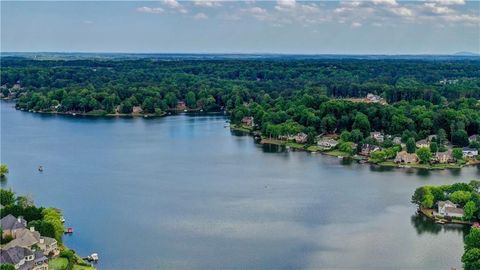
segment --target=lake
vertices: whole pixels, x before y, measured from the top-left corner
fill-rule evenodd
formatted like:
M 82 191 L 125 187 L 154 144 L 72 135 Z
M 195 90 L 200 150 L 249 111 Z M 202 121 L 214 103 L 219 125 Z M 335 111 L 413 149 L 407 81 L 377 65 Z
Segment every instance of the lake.
M 218 114 L 193 116 L 184 114 L 160 118 L 97 118 L 45 115 L 16 111 L 11 103 L 1 102 L 1 161 L 9 165 L 10 173 L 1 187 L 10 187 L 20 194 L 30 194 L 38 205 L 57 207 L 63 210 L 67 225 L 75 229 L 74 235 L 64 237 L 66 244 L 83 256 L 97 251 L 101 257 L 97 269 L 384 269 L 440 269 L 461 268 L 460 258 L 463 251 L 463 227 L 438 225 L 416 215 L 416 207 L 409 202 L 412 194 L 417 186 L 445 184 L 480 178 L 480 167 L 467 167 L 460 170 L 428 171 L 395 168 L 385 169 L 312 153 L 288 151 L 279 147 L 258 145 L 250 136 L 232 133 L 225 125 L 226 117 Z M 37 172 L 38 165 L 44 165 L 43 173 Z

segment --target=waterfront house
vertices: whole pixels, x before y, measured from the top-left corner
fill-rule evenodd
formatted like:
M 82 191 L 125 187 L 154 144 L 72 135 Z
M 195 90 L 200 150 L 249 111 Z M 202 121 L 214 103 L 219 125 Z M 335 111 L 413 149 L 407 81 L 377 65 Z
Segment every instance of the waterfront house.
M 370 136 L 378 142 L 381 143 L 385 142 L 384 141 L 384 135 L 380 132 L 370 132 Z
M 177 110 L 181 110 L 182 111 L 186 109 L 186 105 L 185 101 L 178 101 L 177 104 L 176 108 Z
M 446 201 L 440 201 L 437 203 L 438 209 L 438 215 L 446 217 L 446 216 L 451 217 L 455 217 L 459 218 L 463 217 L 464 213 L 464 210 L 455 204 L 448 200 Z
M 137 114 L 139 114 L 143 112 L 142 108 L 140 107 L 142 106 L 133 106 L 132 111 L 132 113 Z
M 317 142 L 317 145 L 324 148 L 330 149 L 335 147 L 338 143 L 337 141 L 330 138 L 323 138 Z
M 0 264 L 8 264 L 13 265 L 15 269 L 20 270 L 48 270 L 48 259 L 43 253 L 38 251 L 34 252 L 27 248 L 16 246 L 18 247 L 6 248 L 2 248 L 0 251 Z
M 242 118 L 241 123 L 246 126 L 253 127 L 254 125 L 254 117 L 250 116 L 247 116 Z
M 14 239 L 5 245 L 4 248 L 11 248 L 17 246 L 21 247 L 30 248 L 35 245 L 46 255 L 52 254 L 56 254 L 58 250 L 57 249 L 57 243 L 56 239 L 48 237 L 42 236 L 41 237 L 40 233 L 34 230 L 34 227 L 30 227 L 30 229 L 22 229 L 17 231 L 15 239 Z
M 302 144 L 307 142 L 308 136 L 307 134 L 303 133 L 298 133 L 298 134 L 294 136 L 294 139 L 296 143 Z
M 383 98 L 380 97 L 380 96 L 370 93 L 368 93 L 366 97 L 366 101 L 368 102 L 377 103 L 382 102 Z
M 419 159 L 418 160 L 418 156 L 414 153 L 408 153 L 405 151 L 401 151 L 397 153 L 395 158 L 394 161 L 396 163 L 403 163 L 407 164 L 412 163 L 417 163 Z
M 449 150 L 450 151 L 442 152 L 437 152 L 435 155 L 435 161 L 439 163 L 448 163 L 453 162 L 453 159 L 451 151 Z
M 364 144 L 362 147 L 360 154 L 361 155 L 365 156 L 369 156 L 371 152 L 373 152 L 381 150 L 378 146 L 370 144 Z
M 469 142 L 473 142 L 478 141 L 478 135 L 476 134 L 472 135 L 469 137 Z
M 430 144 L 426 139 L 423 139 L 416 142 L 416 147 L 419 148 L 427 148 L 431 145 Z
M 17 231 L 21 230 L 26 228 L 27 223 L 28 222 L 21 217 L 17 218 L 10 214 L 1 219 L 0 222 L 0 226 L 3 232 L 2 236 L 4 237 L 8 235 L 15 237 Z
M 466 158 L 473 158 L 477 156 L 478 156 L 478 150 L 474 148 L 473 148 L 466 147 L 462 149 L 463 157 Z

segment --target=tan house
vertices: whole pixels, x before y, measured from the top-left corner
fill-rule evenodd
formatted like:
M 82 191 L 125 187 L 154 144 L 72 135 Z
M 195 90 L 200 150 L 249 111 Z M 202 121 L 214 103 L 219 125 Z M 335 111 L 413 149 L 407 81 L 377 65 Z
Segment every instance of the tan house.
M 451 151 L 447 151 L 445 152 L 437 152 L 435 155 L 435 160 L 439 163 L 449 163 L 453 161 L 453 159 Z
M 418 160 L 418 156 L 414 153 L 411 154 L 406 152 L 407 151 L 401 151 L 399 152 L 398 152 L 394 160 L 395 163 L 403 163 L 407 164 L 412 163 L 417 163 L 419 159 Z
M 370 132 L 370 136 L 375 140 L 380 143 L 383 143 L 384 141 L 384 135 L 380 132 Z
M 9 235 L 15 238 L 18 231 L 21 230 L 25 229 L 28 222 L 21 217 L 17 218 L 10 214 L 1 219 L 0 222 L 0 226 L 3 232 L 2 236 L 4 237 L 8 235 Z
M 52 254 L 56 254 L 58 251 L 58 247 L 56 239 L 48 237 L 42 236 L 41 237 L 40 233 L 34 230 L 34 227 L 30 227 L 30 229 L 22 229 L 17 231 L 15 239 L 11 241 L 4 246 L 6 249 L 18 246 L 21 247 L 30 248 L 35 245 L 46 255 Z
M 32 251 L 27 248 L 17 246 L 10 248 L 2 248 L 0 251 L 0 264 L 8 264 L 13 265 L 15 269 L 22 270 L 48 270 L 48 258 L 40 251 Z
M 243 117 L 241 121 L 242 124 L 248 126 L 253 127 L 254 125 L 254 117 L 250 116 L 245 116 L 247 117 Z
M 423 139 L 416 142 L 416 147 L 419 148 L 429 148 L 430 144 L 426 139 Z
M 142 110 L 141 106 L 133 106 L 132 111 L 132 113 L 137 114 L 139 114 L 143 112 L 143 108 Z
M 306 143 L 308 138 L 308 135 L 304 133 L 298 133 L 298 134 L 294 136 L 294 139 L 296 143 Z

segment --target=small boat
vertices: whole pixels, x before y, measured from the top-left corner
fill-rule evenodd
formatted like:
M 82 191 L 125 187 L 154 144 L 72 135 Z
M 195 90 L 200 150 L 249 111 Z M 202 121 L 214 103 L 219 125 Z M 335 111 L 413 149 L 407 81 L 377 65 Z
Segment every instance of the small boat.
M 72 234 L 74 230 L 73 229 L 72 227 L 69 227 L 65 229 L 65 234 Z
M 344 157 L 340 156 L 337 156 L 338 159 L 342 159 Z
M 63 223 L 65 223 L 65 218 L 62 216 L 61 215 L 60 221 Z
M 72 113 L 73 116 L 76 116 L 76 113 Z
M 99 258 L 98 253 L 92 253 L 92 254 L 86 257 L 86 260 L 95 262 L 99 260 Z
M 184 109 L 184 112 L 188 112 L 188 110 L 186 109 Z
M 38 169 L 39 172 L 43 172 L 43 166 L 39 166 Z

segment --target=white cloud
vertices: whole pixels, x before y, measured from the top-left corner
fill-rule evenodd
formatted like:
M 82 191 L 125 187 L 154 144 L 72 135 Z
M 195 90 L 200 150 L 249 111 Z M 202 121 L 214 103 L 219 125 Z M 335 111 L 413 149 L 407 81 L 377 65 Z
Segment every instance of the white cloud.
M 163 0 L 163 4 L 168 7 L 172 9 L 176 10 L 181 13 L 187 13 L 188 11 L 176 0 Z
M 158 7 L 154 8 L 145 6 L 144 7 L 140 7 L 136 9 L 139 12 L 143 13 L 158 14 L 162 13 L 165 11 L 162 8 Z
M 94 22 L 90 20 L 84 20 L 83 23 L 86 24 L 93 24 Z
M 392 8 L 388 9 L 390 12 L 398 16 L 406 17 L 410 17 L 414 15 L 413 11 L 411 9 L 404 7 L 394 7 L 396 8 Z
M 398 2 L 397 4 L 396 0 L 372 0 L 372 3 L 376 5 L 381 5 L 394 6 L 398 6 Z
M 454 13 L 454 10 L 448 7 L 444 6 L 438 6 L 437 4 L 433 3 L 425 3 L 424 6 L 431 12 L 435 14 L 449 14 Z
M 208 16 L 204 13 L 197 13 L 194 17 L 194 19 L 201 20 L 208 19 Z
M 465 4 L 465 0 L 430 0 L 430 2 L 434 2 L 438 3 L 442 5 L 463 5 Z
M 294 9 L 296 5 L 296 1 L 294 0 L 278 0 L 276 5 L 275 8 L 276 9 L 280 11 L 286 11 Z
M 194 0 L 193 2 L 196 6 L 209 7 L 217 7 L 222 6 L 221 1 L 211 0 Z
M 351 27 L 357 28 L 362 26 L 362 24 L 358 22 L 352 22 Z
M 253 7 L 247 10 L 249 11 L 249 12 L 255 15 L 267 15 L 267 11 L 265 9 L 258 7 Z

